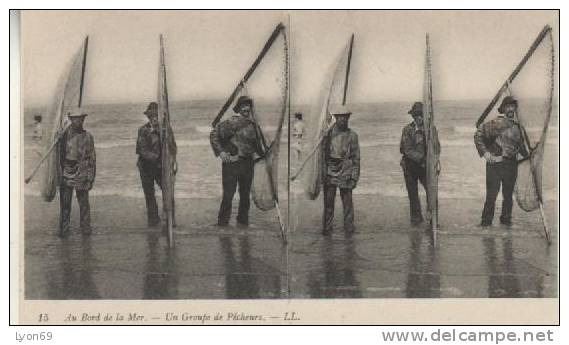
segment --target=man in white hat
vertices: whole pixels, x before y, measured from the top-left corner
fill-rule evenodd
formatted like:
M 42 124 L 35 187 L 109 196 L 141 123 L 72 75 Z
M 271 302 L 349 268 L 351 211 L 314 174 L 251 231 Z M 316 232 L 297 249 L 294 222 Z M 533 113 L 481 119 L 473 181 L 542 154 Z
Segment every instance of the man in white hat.
M 93 136 L 83 128 L 84 120 L 87 114 L 80 112 L 67 114 L 71 124 L 62 136 L 60 151 L 60 160 L 62 173 L 60 187 L 60 229 L 59 236 L 64 237 L 69 234 L 70 228 L 70 218 L 73 190 L 76 190 L 76 195 L 80 210 L 80 227 L 83 234 L 87 235 L 91 233 L 90 216 L 89 193 L 94 183 L 96 170 L 96 157 Z
M 352 197 L 352 190 L 356 188 L 360 173 L 360 153 L 358 137 L 355 131 L 348 127 L 348 122 L 352 112 L 344 106 L 339 106 L 331 109 L 330 113 L 335 117 L 336 121 L 334 125 L 323 142 L 324 158 L 324 169 L 323 190 L 324 194 L 323 229 L 323 235 L 329 235 L 333 229 L 334 209 L 336 190 L 340 188 L 340 196 L 342 200 L 344 216 L 344 230 L 347 234 L 351 234 L 355 231 L 354 224 L 354 209 Z

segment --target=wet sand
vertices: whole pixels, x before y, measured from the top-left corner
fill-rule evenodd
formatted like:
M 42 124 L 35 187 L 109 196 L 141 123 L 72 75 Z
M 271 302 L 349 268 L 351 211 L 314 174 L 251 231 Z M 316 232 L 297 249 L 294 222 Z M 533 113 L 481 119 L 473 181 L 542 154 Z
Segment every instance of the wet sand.
M 410 298 L 557 297 L 557 203 L 545 204 L 554 244 L 547 246 L 540 229 L 539 213 L 527 213 L 514 208 L 514 227 L 510 229 L 497 226 L 487 229 L 477 228 L 483 200 L 457 199 L 441 199 L 441 227 L 435 247 L 424 227 L 410 227 L 408 219 L 408 201 L 404 198 L 388 198 L 377 195 L 355 195 L 357 234 L 345 238 L 341 226 L 342 210 L 337 199 L 335 231 L 331 237 L 322 237 L 320 233 L 321 201 L 298 203 L 292 221 L 296 225 L 291 233 L 288 247 L 282 246 L 275 214 L 252 209 L 250 216 L 252 223 L 248 229 L 233 227 L 219 228 L 214 225 L 219 204 L 217 199 L 178 199 L 177 204 L 178 226 L 175 231 L 175 248 L 170 250 L 159 228 L 146 227 L 144 199 L 113 196 L 91 196 L 93 234 L 85 238 L 78 230 L 78 205 L 73 201 L 72 236 L 62 240 L 56 237 L 59 213 L 59 202 L 45 203 L 39 197 L 27 195 L 25 199 L 25 299 L 151 299 L 296 298 Z

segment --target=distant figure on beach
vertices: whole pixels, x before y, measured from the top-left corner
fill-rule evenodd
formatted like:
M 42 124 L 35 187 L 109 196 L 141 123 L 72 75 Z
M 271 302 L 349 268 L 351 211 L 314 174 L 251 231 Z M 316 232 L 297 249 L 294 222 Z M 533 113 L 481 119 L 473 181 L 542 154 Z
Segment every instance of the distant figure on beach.
M 474 135 L 474 142 L 479 155 L 486 160 L 486 196 L 480 224 L 483 227 L 491 226 L 493 221 L 496 199 L 501 187 L 503 197 L 500 224 L 507 226 L 512 225 L 513 194 L 518 172 L 518 154 L 527 158 L 528 153 L 523 143 L 521 127 L 516 120 L 517 100 L 510 96 L 505 96 L 498 110 L 500 115 L 496 118 L 480 125 Z
M 427 146 L 424 127 L 423 116 L 423 106 L 422 102 L 415 102 L 408 113 L 413 117 L 413 121 L 403 128 L 400 145 L 400 152 L 402 156 L 400 164 L 403 170 L 406 187 L 408 194 L 410 209 L 410 220 L 412 225 L 419 225 L 424 221 L 418 191 L 418 182 L 420 182 L 426 190 L 426 166 Z M 435 149 L 440 155 L 440 145 L 436 128 L 437 127 L 433 127 L 433 131 L 435 143 Z
M 296 153 L 297 159 L 299 162 L 302 155 L 303 141 L 303 137 L 305 133 L 305 125 L 303 119 L 303 113 L 298 112 L 293 115 L 295 115 L 295 121 L 292 127 L 292 136 L 294 140 L 292 147 Z
M 356 188 L 359 179 L 360 171 L 360 151 L 358 137 L 357 133 L 348 127 L 349 119 L 352 113 L 346 106 L 339 106 L 335 109 L 332 109 L 331 114 L 335 116 L 336 122 L 324 140 L 323 145 L 325 165 L 324 165 L 323 194 L 324 207 L 323 214 L 323 235 L 330 235 L 333 229 L 335 198 L 337 189 L 339 189 L 343 207 L 344 221 L 344 230 L 347 235 L 351 234 L 355 231 L 354 222 L 354 207 L 352 197 L 352 190 Z
M 161 188 L 161 144 L 158 119 L 158 104 L 155 102 L 150 102 L 144 113 L 148 118 L 149 122 L 139 128 L 136 147 L 136 154 L 138 155 L 137 166 L 139 170 L 142 186 L 144 192 L 147 209 L 147 220 L 148 226 L 157 226 L 160 222 L 155 194 L 155 182 Z
M 42 140 L 43 135 L 42 116 L 40 115 L 35 115 L 34 118 L 34 122 L 33 139 L 39 142 L 40 141 Z
M 96 171 L 96 156 L 93 136 L 82 127 L 87 114 L 79 112 L 67 114 L 71 123 L 64 133 L 62 137 L 61 157 L 60 161 L 62 174 L 60 188 L 60 229 L 59 236 L 63 238 L 69 234 L 70 230 L 70 220 L 73 191 L 76 190 L 76 195 L 80 210 L 80 227 L 83 234 L 88 235 L 91 233 L 90 216 L 89 193 L 94 183 Z
M 217 124 L 210 134 L 210 142 L 216 156 L 222 160 L 222 180 L 223 194 L 218 216 L 218 226 L 228 226 L 231 214 L 232 202 L 237 186 L 239 186 L 239 196 L 240 196 L 237 219 L 237 225 L 242 226 L 249 226 L 250 195 L 254 172 L 254 157 L 262 155 L 261 147 L 257 134 L 255 122 L 251 118 L 253 107 L 253 100 L 247 96 L 240 96 L 233 109 L 235 113 L 232 117 Z

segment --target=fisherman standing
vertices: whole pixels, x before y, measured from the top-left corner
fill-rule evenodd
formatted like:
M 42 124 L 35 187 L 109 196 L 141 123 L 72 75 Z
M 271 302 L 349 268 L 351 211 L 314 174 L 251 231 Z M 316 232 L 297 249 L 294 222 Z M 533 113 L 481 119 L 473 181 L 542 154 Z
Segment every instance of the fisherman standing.
M 410 209 L 410 220 L 413 225 L 420 225 L 424 220 L 422 214 L 420 201 L 418 193 L 418 181 L 426 188 L 426 169 L 427 147 L 423 117 L 423 106 L 422 102 L 415 102 L 408 113 L 413 117 L 413 121 L 403 128 L 400 145 L 400 153 L 403 155 L 400 164 L 403 170 L 406 187 L 408 194 Z M 433 125 L 433 140 L 435 140 L 435 154 L 440 155 L 440 145 L 436 128 Z
M 492 225 L 496 199 L 501 187 L 503 197 L 500 224 L 507 226 L 513 225 L 511 220 L 513 201 L 513 193 L 517 177 L 518 161 L 518 154 L 527 158 L 528 153 L 523 143 L 521 128 L 516 120 L 517 100 L 510 96 L 505 96 L 498 110 L 500 116 L 479 126 L 474 136 L 474 142 L 480 156 L 486 159 L 486 197 L 481 219 L 481 226 L 486 227 Z
M 84 113 L 69 113 L 68 116 L 71 122 L 70 126 L 66 129 L 61 139 L 60 156 L 61 169 L 62 173 L 60 187 L 60 229 L 59 236 L 64 237 L 68 235 L 70 231 L 70 219 L 73 190 L 76 190 L 76 195 L 80 210 L 80 227 L 83 234 L 88 235 L 92 232 L 90 221 L 89 191 L 92 187 L 95 179 L 96 169 L 96 158 L 93 136 L 83 128 L 84 119 L 88 115 Z
M 330 235 L 333 229 L 334 210 L 336 191 L 340 189 L 340 196 L 342 200 L 344 217 L 344 230 L 346 234 L 351 234 L 355 231 L 354 224 L 354 209 L 352 197 L 352 190 L 356 188 L 360 173 L 360 151 L 357 133 L 348 127 L 348 123 L 351 113 L 344 105 L 330 111 L 336 120 L 335 124 L 326 137 L 323 142 L 324 158 L 325 163 L 324 168 L 323 190 L 324 194 L 323 231 L 323 235 Z
M 33 139 L 39 142 L 40 141 L 41 141 L 43 136 L 42 117 L 41 115 L 35 115 L 34 118 L 34 122 Z
M 256 125 L 252 118 L 253 106 L 253 100 L 246 96 L 240 96 L 233 109 L 235 113 L 232 117 L 217 124 L 210 134 L 210 141 L 215 155 L 222 160 L 222 180 L 223 194 L 218 216 L 218 226 L 228 226 L 232 209 L 232 202 L 237 186 L 239 186 L 239 203 L 237 219 L 238 225 L 246 227 L 249 223 L 250 195 L 254 172 L 254 159 L 262 154 Z
M 292 147 L 295 151 L 297 156 L 297 160 L 300 161 L 302 153 L 303 137 L 305 133 L 305 125 L 303 119 L 303 113 L 298 112 L 293 115 L 295 115 L 295 121 L 292 128 L 292 136 L 294 140 Z
M 155 182 L 161 188 L 161 177 L 162 173 L 161 158 L 161 144 L 158 117 L 158 104 L 155 102 L 150 102 L 144 113 L 148 118 L 149 122 L 139 128 L 136 149 L 136 153 L 138 157 L 137 165 L 139 170 L 142 186 L 144 192 L 147 209 L 147 221 L 149 226 L 155 226 L 159 224 L 160 220 L 155 194 Z

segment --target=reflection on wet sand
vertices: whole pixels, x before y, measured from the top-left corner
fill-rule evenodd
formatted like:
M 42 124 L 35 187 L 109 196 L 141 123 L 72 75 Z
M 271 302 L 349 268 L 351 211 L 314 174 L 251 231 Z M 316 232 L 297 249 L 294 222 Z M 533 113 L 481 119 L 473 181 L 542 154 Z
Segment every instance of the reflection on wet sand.
M 225 282 L 226 298 L 233 299 L 274 298 L 281 297 L 281 279 L 279 270 L 269 266 L 261 260 L 255 259 L 252 254 L 253 249 L 248 236 L 240 236 L 237 240 L 231 236 L 221 235 L 219 241 L 222 255 L 225 274 Z M 238 241 L 238 255 L 235 254 L 234 241 Z
M 407 298 L 440 298 L 441 281 L 438 264 L 436 248 L 431 244 L 431 235 L 420 230 L 409 232 L 410 247 L 409 252 L 408 272 L 405 292 Z
M 356 272 L 356 245 L 353 239 L 347 239 L 335 242 L 331 237 L 326 237 L 321 240 L 320 257 L 321 268 L 317 266 L 313 272 L 309 273 L 308 282 L 308 292 L 311 298 L 358 298 L 363 296 Z
M 164 245 L 161 249 L 160 244 L 161 233 L 155 232 L 149 232 L 147 236 L 147 244 L 148 246 L 147 257 L 143 279 L 143 299 L 176 299 L 178 296 L 179 273 L 177 269 L 176 248 L 169 248 Z M 163 255 L 160 254 L 162 249 Z
M 72 300 L 81 299 L 101 299 L 92 275 L 95 270 L 93 266 L 96 257 L 92 254 L 91 237 L 83 236 L 79 241 L 73 242 L 69 239 L 60 240 L 55 249 L 56 257 L 60 268 L 55 271 L 46 271 L 47 291 L 48 299 L 68 299 Z
M 524 270 L 527 276 L 522 275 L 517 272 L 516 265 L 516 260 L 514 256 L 514 251 L 513 238 L 511 235 L 500 239 L 502 249 L 501 256 L 496 247 L 498 239 L 491 237 L 486 237 L 482 240 L 485 251 L 485 259 L 489 276 L 488 277 L 488 297 L 494 298 L 501 297 L 505 297 L 509 298 L 516 297 L 543 297 L 543 273 L 531 274 L 534 269 Z M 527 280 L 530 286 L 523 288 L 521 279 Z M 531 292 L 532 296 L 526 294 Z
M 165 238 L 156 230 L 145 227 L 124 227 L 122 223 L 113 227 L 105 223 L 102 215 L 96 231 L 88 238 L 74 232 L 69 238 L 61 239 L 45 229 L 57 228 L 58 220 L 55 213 L 50 216 L 46 212 L 27 212 L 24 260 L 25 298 L 30 300 L 61 299 L 194 299 L 341 298 L 420 298 L 557 297 L 557 241 L 549 248 L 539 233 L 521 226 L 512 229 L 496 228 L 487 229 L 451 227 L 442 232 L 439 244 L 434 248 L 430 242 L 430 236 L 421 229 L 363 228 L 350 239 L 337 232 L 327 239 L 309 229 L 299 229 L 291 234 L 289 245 L 284 247 L 274 228 L 253 227 L 249 229 L 227 228 L 178 228 L 175 249 L 170 251 Z M 39 210 L 45 206 L 40 198 L 25 200 Z M 107 203 L 100 203 L 94 211 L 104 208 Z M 134 207 L 126 211 L 130 214 L 139 209 Z M 144 207 L 143 200 L 137 206 Z M 315 218 L 315 227 L 320 221 Z

